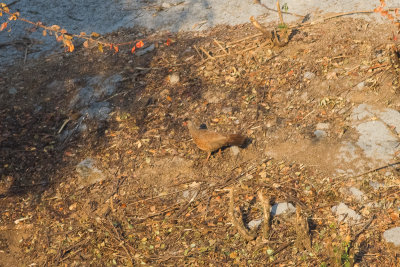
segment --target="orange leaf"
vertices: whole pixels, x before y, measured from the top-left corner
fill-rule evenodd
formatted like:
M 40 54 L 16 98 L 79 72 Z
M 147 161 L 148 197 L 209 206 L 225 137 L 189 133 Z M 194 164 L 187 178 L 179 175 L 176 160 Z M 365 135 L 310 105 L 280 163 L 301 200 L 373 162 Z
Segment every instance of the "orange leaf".
M 57 25 L 53 25 L 49 28 L 54 31 L 58 31 L 60 28 L 61 27 Z
M 378 7 L 374 9 L 374 12 L 377 13 L 381 12 L 383 9 L 382 7 Z
M 136 47 L 134 45 L 131 50 L 132 55 L 135 51 Z
M 59 35 L 56 39 L 58 43 L 59 42 L 63 40 L 63 35 Z
M 385 4 L 385 0 L 380 0 L 381 6 L 382 7 L 383 7 L 387 4 Z
M 88 48 L 89 44 L 87 39 L 83 44 L 84 47 L 87 48 Z
M 100 42 L 98 45 L 98 49 L 102 54 L 103 52 L 103 46 Z
M 144 45 L 143 41 L 140 41 L 136 43 L 136 47 L 139 48 L 143 47 Z
M 399 14 L 398 9 L 397 7 L 394 11 L 396 16 L 398 16 L 398 12 Z
M 114 46 L 115 53 L 118 53 L 119 49 L 118 46 Z
M 74 44 L 73 46 L 72 41 L 68 46 L 68 52 L 73 52 L 74 48 Z
M 2 23 L 0 27 L 0 31 L 2 31 L 6 28 L 8 23 L 7 22 L 3 22 L 5 23 Z
M 93 37 L 98 37 L 101 35 L 95 32 L 92 32 L 91 35 Z
M 45 30 L 43 30 L 42 35 L 45 36 L 47 35 L 47 31 Z
M 171 43 L 172 42 L 170 38 L 168 38 L 166 42 L 166 44 L 168 47 Z
M 172 98 L 169 96 L 167 96 L 166 99 L 170 102 L 172 102 Z
M 84 32 L 80 32 L 80 36 L 85 36 L 87 34 Z

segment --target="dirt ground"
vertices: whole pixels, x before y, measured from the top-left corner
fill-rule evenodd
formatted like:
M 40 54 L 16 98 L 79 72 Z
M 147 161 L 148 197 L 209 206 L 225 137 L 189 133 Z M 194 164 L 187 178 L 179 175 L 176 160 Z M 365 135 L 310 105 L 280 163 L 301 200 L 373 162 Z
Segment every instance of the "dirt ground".
M 382 240 L 383 230 L 399 225 L 398 196 L 400 179 L 396 169 L 387 177 L 384 170 L 356 177 L 336 176 L 333 159 L 339 144 L 355 134 L 348 122 L 351 108 L 356 104 L 367 103 L 400 110 L 400 99 L 397 84 L 398 70 L 391 60 L 392 26 L 347 18 L 337 18 L 295 29 L 287 46 L 273 46 L 250 24 L 231 27 L 221 26 L 206 32 L 170 34 L 153 34 L 140 30 L 125 29 L 106 36 L 107 41 L 120 42 L 134 39 L 139 33 L 147 37 L 145 44 L 155 43 L 157 48 L 145 55 L 135 56 L 122 49 L 117 54 L 78 47 L 74 53 L 53 55 L 30 62 L 17 64 L 0 75 L 0 161 L 0 266 L 6 266 L 131 266 L 135 265 L 254 266 L 268 265 L 281 266 L 351 266 L 399 265 L 400 261 L 398 250 Z M 75 134 L 65 142 L 60 140 L 60 130 L 66 119 L 70 120 L 62 130 L 75 128 L 81 115 L 68 104 L 82 86 L 78 81 L 83 77 L 118 74 L 123 77 L 116 92 L 106 100 L 112 103 L 111 118 L 105 122 L 88 121 L 88 131 L 83 134 Z M 219 132 L 240 132 L 251 139 L 251 143 L 236 155 L 230 147 L 205 162 L 206 154 L 195 146 L 182 122 L 188 118 Z M 295 216 L 274 216 L 264 226 L 250 232 L 242 225 L 263 217 L 262 207 L 286 201 L 298 208 Z M 96 160 L 107 179 L 89 186 L 81 185 L 76 170 L 77 164 L 88 157 Z M 363 216 L 363 220 L 355 225 L 339 222 L 330 209 L 342 201 Z M 356 185 L 363 188 L 371 205 L 363 205 L 339 192 L 344 185 Z M 331 126 L 329 139 L 317 140 L 313 133 L 318 122 L 328 122 Z M 376 180 L 387 186 L 374 191 L 368 180 Z M 177 83 L 170 82 L 172 73 L 180 75 Z M 362 91 L 354 89 L 362 82 L 366 85 Z M 17 94 L 9 94 L 10 88 L 16 88 Z M 309 72 L 315 74 L 311 79 L 304 76 Z M 260 199 L 257 192 L 262 192 L 265 200 Z M 169 46 L 165 43 L 168 38 L 173 41 Z

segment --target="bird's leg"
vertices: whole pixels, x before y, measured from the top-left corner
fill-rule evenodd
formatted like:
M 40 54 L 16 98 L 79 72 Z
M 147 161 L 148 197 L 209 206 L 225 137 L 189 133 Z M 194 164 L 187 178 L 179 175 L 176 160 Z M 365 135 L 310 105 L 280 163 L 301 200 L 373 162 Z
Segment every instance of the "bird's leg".
M 208 155 L 205 161 L 207 162 L 211 155 L 211 152 L 208 152 Z

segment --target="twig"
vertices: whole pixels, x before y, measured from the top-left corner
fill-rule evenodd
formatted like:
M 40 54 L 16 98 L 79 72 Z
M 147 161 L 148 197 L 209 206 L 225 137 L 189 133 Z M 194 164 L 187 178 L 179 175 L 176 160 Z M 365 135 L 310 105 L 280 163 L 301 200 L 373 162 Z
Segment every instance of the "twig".
M 282 14 L 280 7 L 280 5 L 279 0 L 277 0 L 277 9 L 279 16 L 281 26 L 282 25 L 284 25 L 284 22 Z
M 174 213 L 173 219 L 176 219 L 185 212 L 185 211 L 190 205 L 197 197 L 200 190 L 199 188 L 199 190 L 195 192 L 195 193 L 191 199 L 185 206 L 180 209 L 180 211 L 175 214 Z
M 193 45 L 193 46 L 198 54 L 201 58 L 203 61 L 204 59 L 204 57 L 203 56 L 198 49 L 196 45 Z
M 377 171 L 400 164 L 400 161 L 396 161 L 398 162 L 390 163 L 389 164 L 373 169 L 369 170 L 359 174 L 350 176 L 346 176 L 346 174 L 344 174 L 340 176 L 336 177 L 336 179 L 346 177 L 346 179 L 356 178 L 364 175 L 367 174 Z
M 282 13 L 295 16 L 303 18 L 305 17 L 304 15 L 300 15 L 295 13 L 285 11 L 283 12 Z M 259 1 L 257 1 L 257 3 L 264 7 L 266 9 L 272 11 L 277 12 L 279 11 L 268 7 L 264 4 Z
M 209 58 L 215 60 L 215 58 L 208 53 L 204 48 L 200 47 L 200 50 L 204 52 L 208 57 Z
M 227 43 L 227 47 L 229 47 L 233 45 L 241 42 L 246 41 L 250 39 L 251 39 L 262 36 L 264 34 L 262 33 L 257 33 L 257 34 L 243 38 L 229 43 Z
M 269 199 L 266 199 L 264 198 L 262 190 L 258 191 L 258 197 L 260 201 L 263 208 L 264 219 L 263 226 L 263 236 L 265 240 L 267 240 L 269 236 L 270 226 L 270 211 L 271 207 Z
M 296 226 L 295 228 L 297 237 L 296 240 L 296 245 L 298 249 L 304 248 L 306 250 L 311 251 L 312 246 L 311 245 L 311 239 L 309 233 L 309 226 L 307 220 L 307 218 L 303 218 L 301 214 L 301 210 L 300 206 L 296 206 Z
M 225 54 L 229 54 L 228 53 L 224 47 L 223 49 L 223 46 L 215 39 L 212 40 L 220 47 L 222 51 L 224 51 Z
M 229 207 L 228 214 L 230 218 L 233 225 L 234 226 L 236 227 L 240 235 L 248 241 L 251 241 L 255 239 L 256 237 L 257 236 L 253 233 L 249 233 L 249 232 L 244 226 L 242 220 L 239 220 L 235 217 L 234 212 L 234 207 L 233 192 L 233 188 L 229 189 Z

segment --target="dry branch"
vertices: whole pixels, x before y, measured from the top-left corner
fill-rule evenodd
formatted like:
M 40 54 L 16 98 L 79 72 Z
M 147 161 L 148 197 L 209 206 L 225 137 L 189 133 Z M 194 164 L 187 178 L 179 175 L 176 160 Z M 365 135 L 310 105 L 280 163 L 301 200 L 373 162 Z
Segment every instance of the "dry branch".
M 230 197 L 229 204 L 229 208 L 228 213 L 232 223 L 234 227 L 236 227 L 240 235 L 248 241 L 251 241 L 255 239 L 256 237 L 257 236 L 253 233 L 250 233 L 245 227 L 243 224 L 242 219 L 237 219 L 234 214 L 234 205 L 233 194 L 233 190 L 231 187 L 229 190 L 229 199 Z
M 258 191 L 258 197 L 260 201 L 263 208 L 264 219 L 263 226 L 263 238 L 267 240 L 269 236 L 270 228 L 270 211 L 271 207 L 270 202 L 268 198 L 266 199 L 264 198 L 262 190 Z

